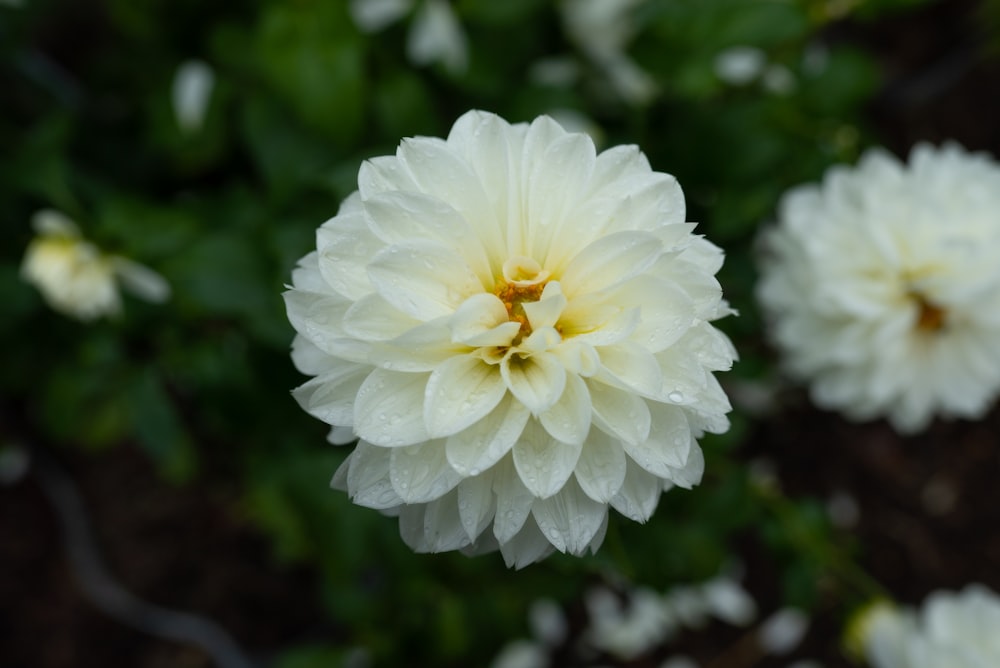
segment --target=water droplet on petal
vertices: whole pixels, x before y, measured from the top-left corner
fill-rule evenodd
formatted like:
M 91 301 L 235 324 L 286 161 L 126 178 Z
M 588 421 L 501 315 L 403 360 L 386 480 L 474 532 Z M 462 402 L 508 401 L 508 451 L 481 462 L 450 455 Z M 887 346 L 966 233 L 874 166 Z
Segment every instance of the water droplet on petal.
M 677 391 L 673 391 L 668 394 L 668 398 L 675 403 L 679 403 L 684 401 L 684 396 L 681 392 Z

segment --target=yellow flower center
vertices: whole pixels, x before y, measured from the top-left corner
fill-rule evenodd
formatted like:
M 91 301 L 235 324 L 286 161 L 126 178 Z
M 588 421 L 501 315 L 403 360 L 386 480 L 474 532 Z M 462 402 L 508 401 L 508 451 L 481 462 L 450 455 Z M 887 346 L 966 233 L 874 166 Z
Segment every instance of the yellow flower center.
M 522 256 L 514 256 L 507 260 L 502 267 L 503 279 L 498 279 L 495 284 L 494 293 L 505 306 L 510 321 L 518 322 L 521 328 L 514 340 L 515 345 L 532 331 L 529 320 L 522 305 L 526 302 L 534 302 L 540 299 L 549 278 L 549 272 L 545 270 L 533 259 Z
M 939 331 L 945 327 L 946 311 L 942 308 L 929 302 L 921 294 L 913 294 L 912 297 L 916 301 L 919 310 L 916 324 L 916 328 L 920 331 L 930 333 L 934 333 Z

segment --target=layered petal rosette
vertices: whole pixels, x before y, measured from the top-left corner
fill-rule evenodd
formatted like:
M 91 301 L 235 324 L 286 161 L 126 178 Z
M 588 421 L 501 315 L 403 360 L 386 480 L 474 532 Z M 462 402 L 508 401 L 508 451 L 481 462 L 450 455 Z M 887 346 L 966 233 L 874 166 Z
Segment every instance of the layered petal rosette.
M 314 377 L 293 392 L 305 411 L 334 426 L 329 439 L 335 443 L 359 442 L 332 480 L 358 504 L 398 515 L 402 538 L 417 551 L 501 550 L 507 563 L 522 567 L 556 550 L 579 555 L 603 540 L 609 505 L 640 523 L 651 516 L 663 489 L 696 485 L 704 467 L 696 436 L 727 429 L 728 400 L 711 372 L 729 368 L 736 355 L 728 339 L 709 323 L 730 312 L 714 275 L 724 259 L 719 249 L 691 232 L 680 187 L 671 175 L 654 172 L 636 146 L 622 146 L 597 154 L 589 136 L 567 132 L 547 116 L 515 126 L 494 115 L 473 111 L 458 119 L 446 140 L 422 137 L 403 140 L 395 155 L 366 160 L 359 172 L 358 189 L 317 232 L 317 250 L 301 259 L 286 297 L 289 318 L 297 331 L 291 355 L 299 370 Z
M 814 403 L 862 421 L 884 415 L 900 433 L 921 431 L 935 416 L 979 418 L 990 408 L 1000 390 L 1000 185 L 1000 165 L 984 155 L 968 153 L 953 143 L 939 148 L 919 144 L 906 165 L 882 150 L 869 151 L 855 168 L 832 168 L 820 184 L 795 188 L 781 199 L 777 224 L 763 235 L 762 276 L 757 296 L 770 320 L 772 337 L 793 377 L 809 383 Z
M 938 591 L 931 594 L 919 610 L 900 609 L 886 604 L 879 604 L 867 610 L 851 626 L 850 639 L 872 668 L 987 668 L 1000 665 L 1000 597 L 982 585 L 969 585 L 960 592 Z

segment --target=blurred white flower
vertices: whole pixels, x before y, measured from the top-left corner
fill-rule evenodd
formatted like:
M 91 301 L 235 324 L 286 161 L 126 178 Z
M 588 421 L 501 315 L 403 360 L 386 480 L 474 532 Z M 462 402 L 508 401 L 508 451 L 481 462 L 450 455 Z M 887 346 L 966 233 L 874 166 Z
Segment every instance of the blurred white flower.
M 930 595 L 918 612 L 898 609 L 887 604 L 878 604 L 869 609 L 851 625 L 851 639 L 860 649 L 872 668 L 989 668 L 1000 665 L 1000 597 L 982 585 L 969 585 L 959 593 L 939 591 Z
M 771 333 L 792 376 L 810 382 L 813 400 L 821 407 L 841 410 L 853 419 L 870 419 L 884 414 L 901 433 L 923 429 L 935 414 L 977 419 L 987 411 L 1000 390 L 1000 263 L 996 262 L 1000 249 L 1000 166 L 987 156 L 968 153 L 953 143 L 938 149 L 923 144 L 914 148 L 907 166 L 877 148 L 865 154 L 856 168 L 833 167 L 820 184 L 799 187 L 786 194 L 780 203 L 778 224 L 763 235 L 762 275 L 757 295 L 772 323 Z
M 705 601 L 708 612 L 718 619 L 735 626 L 745 626 L 753 622 L 757 615 L 757 607 L 755 601 L 743 587 L 731 577 L 719 576 L 701 585 L 702 595 Z
M 303 258 L 285 295 L 290 320 L 297 331 L 292 357 L 300 371 L 315 377 L 293 392 L 305 410 L 338 428 L 330 436 L 337 443 L 361 439 L 332 481 L 358 504 L 399 515 L 402 538 L 418 552 L 500 550 L 508 564 L 523 566 L 557 550 L 577 555 L 602 543 L 609 506 L 640 523 L 650 517 L 663 490 L 697 484 L 704 464 L 697 436 L 727 429 L 728 400 L 711 372 L 731 367 L 736 351 L 710 322 L 730 313 L 714 275 L 722 263 L 721 250 L 690 231 L 680 187 L 672 176 L 653 171 L 636 146 L 621 146 L 597 154 L 589 136 L 567 132 L 547 116 L 516 126 L 485 112 L 468 112 L 456 122 L 446 140 L 423 137 L 404 140 L 396 154 L 366 161 L 359 172 L 359 188 L 317 232 L 317 250 Z
M 762 623 L 758 631 L 758 640 L 761 648 L 769 654 L 784 655 L 794 650 L 801 642 L 807 632 L 810 625 L 810 620 L 802 611 L 792 608 L 784 608 L 774 613 Z
M 642 655 L 660 645 L 674 634 L 678 627 L 678 622 L 666 605 L 662 596 L 653 590 L 643 587 L 638 587 L 631 590 L 623 600 L 608 589 L 600 588 L 591 590 L 585 598 L 590 624 L 585 634 L 590 645 L 619 659 L 630 660 Z
M 779 64 L 770 64 L 765 69 L 762 76 L 762 84 L 765 90 L 778 95 L 784 95 L 793 91 L 797 87 L 797 82 L 795 76 L 786 66 Z
M 448 0 L 422 0 L 409 28 L 406 46 L 407 57 L 413 64 L 421 66 L 439 62 L 449 71 L 456 74 L 464 72 L 468 66 L 468 48 L 466 35 Z M 355 24 L 363 31 L 370 33 L 377 32 L 396 22 L 409 13 L 415 4 L 414 0 L 351 0 L 350 11 Z
M 638 30 L 632 14 L 644 0 L 563 0 L 560 4 L 561 14 L 567 35 L 603 73 L 617 94 L 629 104 L 645 104 L 655 96 L 658 87 L 650 76 L 627 56 L 627 46 Z
M 534 601 L 529 610 L 529 623 L 534 637 L 549 646 L 556 646 L 565 640 L 569 630 L 568 623 L 561 607 L 551 599 L 544 598 Z
M 766 54 L 758 48 L 747 46 L 736 46 L 725 49 L 717 54 L 714 61 L 714 70 L 719 79 L 726 83 L 733 85 L 745 85 L 755 80 L 762 74 L 767 63 Z
M 360 30 L 370 33 L 381 31 L 407 14 L 412 8 L 414 0 L 351 0 L 349 7 L 352 18 Z
M 28 247 L 21 267 L 21 277 L 35 286 L 54 310 L 83 321 L 88 321 L 117 314 L 121 309 L 118 281 L 133 294 L 148 301 L 160 303 L 169 297 L 170 287 L 161 276 L 148 268 L 122 257 L 104 254 L 93 244 L 83 239 L 76 225 L 61 213 L 51 210 L 43 210 L 36 213 L 32 222 L 36 235 Z
M 550 665 L 548 651 L 543 644 L 526 640 L 515 640 L 505 645 L 490 664 L 491 668 L 546 668 Z
M 174 78 L 172 88 L 172 104 L 178 126 L 184 133 L 195 133 L 202 128 L 208 109 L 215 83 L 214 70 L 206 63 L 199 60 L 189 60 L 179 66 Z

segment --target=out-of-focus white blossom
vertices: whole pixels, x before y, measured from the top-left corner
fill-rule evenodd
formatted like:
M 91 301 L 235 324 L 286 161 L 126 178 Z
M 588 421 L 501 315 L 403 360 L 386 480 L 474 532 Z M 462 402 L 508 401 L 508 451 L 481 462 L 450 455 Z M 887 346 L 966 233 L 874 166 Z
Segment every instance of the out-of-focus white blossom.
M 960 592 L 938 591 L 931 594 L 918 611 L 897 608 L 883 603 L 870 607 L 850 628 L 851 641 L 862 653 L 872 668 L 989 668 L 1000 664 L 1000 597 L 982 585 L 969 585 Z
M 138 297 L 153 302 L 164 302 L 170 295 L 169 286 L 161 276 L 144 266 L 122 257 L 105 254 L 92 243 L 83 239 L 76 225 L 61 213 L 51 210 L 42 210 L 35 214 L 32 222 L 36 236 L 28 246 L 21 268 L 21 277 L 38 289 L 46 301 L 55 310 L 85 322 L 120 313 L 121 305 L 118 282 Z
M 810 620 L 802 611 L 792 608 L 784 608 L 774 613 L 762 623 L 757 632 L 759 644 L 763 650 L 770 654 L 777 655 L 784 655 L 794 650 L 801 642 L 810 627 Z
M 566 33 L 602 72 L 618 95 L 631 104 L 645 104 L 655 96 L 658 88 L 650 75 L 640 68 L 627 54 L 627 46 L 634 36 L 637 29 L 632 13 L 644 0 L 564 0 L 559 4 Z
M 758 48 L 747 46 L 734 46 L 719 52 L 716 56 L 714 62 L 714 70 L 719 79 L 731 85 L 745 85 L 755 80 L 762 74 L 767 63 L 766 54 Z
M 602 588 L 591 590 L 585 598 L 590 623 L 585 637 L 591 646 L 621 659 L 628 660 L 638 657 L 667 640 L 678 628 L 677 620 L 665 604 L 662 596 L 649 588 L 639 587 L 630 591 L 623 600 L 609 590 Z
M 421 0 L 411 23 L 407 37 L 406 50 L 409 60 L 416 65 L 423 66 L 439 62 L 449 71 L 456 74 L 464 72 L 468 66 L 468 47 L 466 35 L 448 0 Z M 351 15 L 357 26 L 364 32 L 372 33 L 380 31 L 399 20 L 411 11 L 415 4 L 414 0 L 352 0 L 350 6 Z
M 514 126 L 492 114 L 471 111 L 458 119 L 447 139 L 405 139 L 396 155 L 369 159 L 359 171 L 359 188 L 317 232 L 317 250 L 301 259 L 286 297 L 289 318 L 298 332 L 292 351 L 298 369 L 315 377 L 293 392 L 305 410 L 339 429 L 330 434 L 337 444 L 361 439 L 332 481 L 357 503 L 399 516 L 402 539 L 419 552 L 500 550 L 508 564 L 521 567 L 557 550 L 576 555 L 597 548 L 603 539 L 610 506 L 637 522 L 649 519 L 663 490 L 697 484 L 704 465 L 696 437 L 728 428 L 729 401 L 711 372 L 730 367 L 736 353 L 729 341 L 711 322 L 730 313 L 714 275 L 722 263 L 721 250 L 690 232 L 680 188 L 673 176 L 653 171 L 636 147 L 617 147 L 598 154 L 588 135 L 567 132 L 549 117 Z
M 215 75 L 211 66 L 201 60 L 190 60 L 183 63 L 178 67 L 173 82 L 171 99 L 176 120 L 179 128 L 185 133 L 196 133 L 202 128 L 209 106 L 215 83 Z
M 906 165 L 881 149 L 867 152 L 856 168 L 834 167 L 819 185 L 800 186 L 785 195 L 780 203 L 778 223 L 763 235 L 759 299 L 770 321 L 772 338 L 783 355 L 786 368 L 796 378 L 809 382 L 813 400 L 821 407 L 840 410 L 857 420 L 886 416 L 897 430 L 906 434 L 924 428 L 934 416 L 979 418 L 990 408 L 1000 391 L 1000 264 L 1000 166 L 988 156 L 968 153 L 954 143 L 938 148 L 918 144 Z
M 490 664 L 491 668 L 548 668 L 550 664 L 548 649 L 541 643 L 522 639 L 508 642 Z

